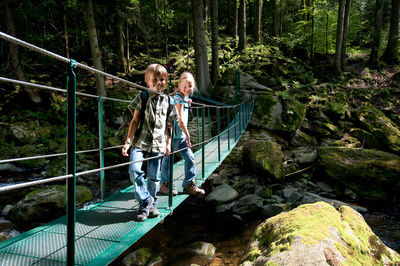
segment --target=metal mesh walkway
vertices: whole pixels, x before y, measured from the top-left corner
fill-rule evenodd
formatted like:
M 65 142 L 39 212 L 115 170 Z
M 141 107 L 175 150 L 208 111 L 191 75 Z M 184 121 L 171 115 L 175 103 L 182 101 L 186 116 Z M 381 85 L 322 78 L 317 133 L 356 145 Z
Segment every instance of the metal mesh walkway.
M 159 217 L 150 219 L 143 222 L 135 222 L 133 218 L 138 208 L 138 203 L 134 198 L 134 186 L 129 187 L 107 198 L 104 202 L 98 203 L 77 211 L 75 229 L 75 265 L 106 265 L 114 260 L 124 251 L 166 217 L 175 208 L 189 196 L 182 193 L 182 182 L 184 178 L 184 163 L 181 161 L 174 164 L 174 183 L 180 193 L 173 197 L 173 203 L 172 208 L 168 208 L 168 196 L 159 195 L 158 206 L 160 213 Z M 4 266 L 15 265 L 65 265 L 67 253 L 67 234 L 66 217 L 64 216 L 45 225 L 35 228 L 16 237 L 0 243 L 0 265 Z M 238 126 L 239 119 L 243 113 L 238 113 L 230 125 L 230 129 L 223 132 L 220 136 L 220 161 L 218 161 L 218 141 L 216 137 L 205 146 L 205 158 L 204 177 L 207 178 L 220 164 L 228 155 L 242 135 L 245 125 L 241 131 Z M 196 182 L 199 186 L 206 180 L 201 178 L 202 174 L 202 149 L 194 153 L 197 173 Z

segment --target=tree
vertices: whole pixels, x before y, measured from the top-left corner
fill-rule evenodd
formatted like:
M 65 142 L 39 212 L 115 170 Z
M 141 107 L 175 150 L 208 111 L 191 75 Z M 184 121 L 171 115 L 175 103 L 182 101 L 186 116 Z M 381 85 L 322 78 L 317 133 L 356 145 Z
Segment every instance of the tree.
M 9 42 L 9 52 L 10 56 L 9 58 L 12 70 L 13 70 L 15 75 L 18 80 L 23 81 L 27 81 L 24 74 L 21 69 L 19 64 L 18 53 L 18 49 L 16 44 Z M 3 0 L 4 8 L 5 6 L 6 24 L 7 30 L 9 35 L 15 36 L 15 26 L 14 21 L 8 0 Z M 29 95 L 31 101 L 38 103 L 42 102 L 42 100 L 35 89 L 27 86 L 23 86 L 24 91 Z
M 117 44 L 117 49 L 118 55 L 120 62 L 120 68 L 125 74 L 127 71 L 127 59 L 125 58 L 125 54 L 123 32 L 123 20 L 121 19 L 122 15 L 122 12 L 118 9 L 116 12 L 117 16 L 116 20 L 116 24 Z
M 279 36 L 279 21 L 278 10 L 276 0 L 271 0 L 272 6 L 272 35 L 275 36 Z
M 93 62 L 93 66 L 98 70 L 103 71 L 102 60 L 98 39 L 96 26 L 94 16 L 92 0 L 85 0 L 85 9 L 88 31 L 91 53 Z M 106 94 L 104 82 L 104 78 L 99 74 L 95 74 L 96 83 L 97 87 L 97 92 L 99 96 L 106 96 Z
M 370 64 L 375 65 L 376 65 L 378 60 L 378 56 L 381 38 L 382 21 L 383 9 L 383 0 L 376 0 L 375 19 L 374 31 L 371 37 L 372 41 L 370 58 L 369 60 Z
M 254 32 L 254 40 L 257 42 L 261 42 L 262 38 L 262 15 L 263 1 L 261 0 L 256 0 L 255 3 L 255 13 Z
M 242 50 L 245 48 L 246 44 L 246 1 L 244 0 L 240 0 L 239 10 L 238 17 L 238 29 L 239 37 L 238 50 Z
M 192 10 L 194 38 L 195 58 L 196 78 L 199 85 L 199 89 L 204 95 L 208 96 L 208 92 L 207 89 L 210 83 L 210 76 L 208 63 L 207 52 L 207 45 L 205 35 L 204 23 L 203 14 L 203 7 L 202 0 L 192 0 Z
M 391 2 L 392 6 L 391 9 L 390 26 L 388 40 L 386 48 L 384 53 L 381 59 L 385 62 L 389 64 L 395 64 L 399 62 L 398 53 L 398 42 L 399 22 L 400 0 L 392 0 Z
M 233 37 L 235 41 L 236 44 L 236 40 L 238 36 L 238 22 L 239 10 L 237 4 L 237 0 L 233 0 L 234 16 L 234 22 L 233 33 Z
M 334 65 L 339 74 L 341 72 L 343 71 L 345 66 L 345 53 L 347 33 L 347 29 L 349 17 L 351 0 L 339 0 L 338 17 L 337 29 L 336 36 L 336 44 L 334 61 Z
M 212 56 L 211 75 L 211 79 L 214 84 L 218 78 L 219 72 L 218 51 L 218 45 L 219 47 L 218 40 L 218 0 L 211 0 L 211 28 L 212 46 Z

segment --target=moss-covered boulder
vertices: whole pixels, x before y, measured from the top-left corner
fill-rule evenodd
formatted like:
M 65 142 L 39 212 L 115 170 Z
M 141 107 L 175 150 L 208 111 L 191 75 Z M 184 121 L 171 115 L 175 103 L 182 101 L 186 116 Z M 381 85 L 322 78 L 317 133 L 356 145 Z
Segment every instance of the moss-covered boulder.
M 66 185 L 54 185 L 54 186 L 38 189 L 29 193 L 15 205 L 10 214 L 12 219 L 18 224 L 24 224 L 28 223 L 37 225 L 43 222 L 47 222 L 65 214 L 66 202 Z M 76 200 L 78 208 L 84 205 L 82 203 L 89 201 L 93 196 L 90 190 L 83 186 L 76 186 Z
M 351 189 L 362 198 L 369 200 L 391 200 L 396 192 L 395 190 L 400 180 L 400 156 L 393 154 L 375 150 L 338 147 L 326 147 L 318 149 L 318 157 L 317 164 L 319 169 L 330 178 L 335 179 Z
M 147 247 L 143 247 L 127 255 L 122 261 L 124 265 L 129 266 L 139 266 L 156 265 L 160 265 L 162 264 L 162 260 L 161 256 L 157 255 L 152 249 Z
M 375 235 L 359 213 L 347 206 L 342 206 L 337 210 L 327 203 L 318 202 L 313 204 L 305 204 L 298 207 L 289 212 L 284 212 L 265 221 L 257 228 L 250 243 L 246 261 L 243 265 L 247 266 L 252 265 L 385 265 L 400 262 L 400 255 L 383 244 L 381 240 Z
M 266 174 L 277 179 L 283 179 L 283 166 L 284 156 L 282 153 L 281 147 L 278 143 L 266 140 L 249 140 L 244 146 L 243 153 L 243 157 L 244 163 L 248 169 L 257 172 Z
M 360 123 L 366 130 L 374 135 L 375 139 L 385 147 L 387 151 L 393 152 L 400 155 L 400 130 L 396 126 L 384 113 L 370 105 L 366 103 L 360 110 L 358 117 Z
M 293 97 L 280 97 L 276 96 L 272 93 L 266 93 L 256 97 L 254 112 L 251 122 L 252 125 L 286 136 L 292 136 L 296 130 L 300 128 L 306 115 L 306 106 L 301 103 Z

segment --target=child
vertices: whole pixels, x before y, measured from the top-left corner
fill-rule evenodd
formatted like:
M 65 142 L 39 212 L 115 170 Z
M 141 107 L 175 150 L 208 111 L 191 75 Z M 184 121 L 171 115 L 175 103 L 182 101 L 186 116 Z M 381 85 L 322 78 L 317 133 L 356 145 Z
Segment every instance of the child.
M 180 152 L 184 160 L 185 176 L 182 184 L 184 193 L 188 193 L 194 195 L 204 195 L 205 191 L 197 187 L 195 181 L 194 181 L 196 173 L 194 161 L 194 156 L 191 148 L 190 136 L 187 128 L 189 103 L 191 101 L 189 97 L 193 92 L 195 88 L 195 82 L 192 74 L 188 72 L 181 73 L 178 83 L 178 88 L 171 95 L 173 95 L 175 106 L 179 116 L 179 126 L 175 126 L 174 138 L 172 144 L 175 150 L 178 149 L 188 148 L 181 151 Z M 162 162 L 161 181 L 160 193 L 164 194 L 168 194 L 169 188 L 169 177 L 170 173 L 169 168 L 169 156 L 163 158 Z M 172 194 L 176 196 L 177 191 L 173 188 Z
M 170 151 L 170 138 L 168 133 L 166 139 L 167 120 L 172 121 L 178 118 L 175 108 L 170 109 L 171 101 L 169 96 L 162 94 L 158 94 L 151 91 L 147 92 L 145 91 L 136 96 L 129 106 L 130 111 L 133 115 L 129 128 L 125 143 L 122 149 L 123 156 L 128 156 L 127 151 L 131 145 L 130 161 L 138 161 L 145 158 L 163 155 L 168 155 Z M 139 203 L 139 211 L 136 217 L 137 221 L 144 221 L 149 217 L 151 218 L 159 216 L 159 212 L 156 206 L 157 200 L 156 194 L 159 188 L 159 176 L 161 157 L 149 160 L 147 167 L 147 188 L 145 181 L 145 174 L 142 168 L 143 162 L 134 163 L 129 165 L 130 180 L 135 184 L 135 196 Z M 145 81 L 148 87 L 152 90 L 161 93 L 166 87 L 168 80 L 168 74 L 165 68 L 158 64 L 152 64 L 147 67 L 145 74 Z

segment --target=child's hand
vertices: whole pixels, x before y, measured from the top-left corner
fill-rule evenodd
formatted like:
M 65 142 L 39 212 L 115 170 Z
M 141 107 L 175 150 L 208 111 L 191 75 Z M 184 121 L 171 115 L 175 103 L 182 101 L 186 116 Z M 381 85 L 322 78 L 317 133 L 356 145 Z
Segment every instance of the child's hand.
M 171 153 L 169 145 L 167 145 L 166 150 L 164 154 L 165 158 L 167 155 L 168 157 L 170 153 Z
M 188 100 L 189 104 L 191 104 L 192 103 L 192 99 L 190 97 Z
M 129 156 L 127 152 L 129 150 L 130 146 L 130 145 L 129 143 L 125 143 L 123 147 L 122 148 L 122 155 L 126 157 L 127 157 Z
M 189 148 L 192 146 L 192 145 L 190 141 L 190 137 L 188 138 L 186 138 L 186 142 Z

